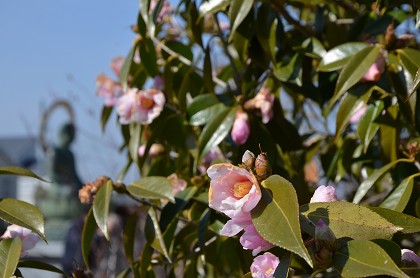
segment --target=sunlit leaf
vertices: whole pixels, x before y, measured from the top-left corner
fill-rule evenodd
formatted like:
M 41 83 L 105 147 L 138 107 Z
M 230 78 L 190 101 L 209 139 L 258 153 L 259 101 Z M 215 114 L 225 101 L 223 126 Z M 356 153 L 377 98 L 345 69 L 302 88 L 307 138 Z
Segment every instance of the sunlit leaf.
M 111 180 L 109 180 L 98 190 L 94 198 L 93 205 L 93 214 L 95 218 L 97 224 L 99 228 L 106 238 L 109 240 L 108 228 L 107 224 L 109 212 L 110 205 L 111 195 L 113 189 Z
M 40 177 L 31 171 L 31 170 L 17 166 L 0 166 L 0 175 L 11 175 L 26 176 L 31 177 L 42 181 L 46 181 Z
M 158 199 L 167 199 L 172 202 L 176 202 L 172 193 L 172 185 L 166 177 L 154 176 L 149 177 L 145 177 L 138 180 L 134 182 L 127 187 L 128 192 L 133 195 L 139 198 Z
M 232 0 L 229 12 L 229 17 L 231 24 L 230 36 L 229 41 L 232 37 L 236 30 L 248 14 L 250 11 L 252 7 L 254 1 L 252 0 Z
M 420 51 L 410 48 L 406 48 L 402 49 L 397 49 L 398 56 L 400 59 L 403 65 L 413 78 L 415 78 L 415 76 L 420 67 Z
M 97 226 L 93 213 L 93 209 L 92 206 L 85 218 L 85 220 L 82 232 L 81 245 L 81 250 L 83 259 L 87 269 L 90 269 L 89 258 L 89 254 L 91 243 L 95 234 L 97 230 Z
M 165 256 L 169 263 L 173 262 L 172 261 L 167 248 L 160 228 L 159 223 L 156 212 L 155 212 L 154 208 L 150 208 L 149 211 L 149 215 L 153 223 L 155 237 L 153 242 L 151 246 L 157 250 Z
M 16 267 L 18 263 L 21 252 L 22 243 L 20 238 L 16 237 L 17 238 L 10 238 L 4 239 L 0 241 L 0 278 L 8 278 L 12 277 L 15 271 Z
M 414 180 L 414 176 L 409 176 L 400 183 L 391 193 L 380 205 L 380 207 L 385 208 L 391 209 L 400 212 L 402 212 L 406 206 L 411 196 L 411 195 L 413 188 Z
M 420 68 L 419 68 L 416 73 L 414 78 L 413 83 L 409 91 L 409 97 L 407 98 L 410 98 L 417 90 L 420 86 Z
M 225 110 L 226 106 L 222 103 L 218 103 L 214 105 L 206 108 L 205 108 L 191 116 L 189 123 L 194 126 L 203 125 L 207 123 L 213 116 L 218 114 Z
M 331 105 L 333 105 L 343 94 L 360 80 L 369 68 L 376 60 L 381 50 L 381 48 L 377 46 L 367 46 L 353 56 L 349 59 L 340 73 L 337 82 L 336 87 L 333 98 L 331 100 Z
M 373 185 L 381 178 L 394 166 L 398 163 L 400 162 L 404 162 L 408 163 L 412 162 L 411 160 L 407 159 L 400 159 L 389 163 L 379 169 L 375 170 L 374 171 L 369 177 L 360 184 L 353 199 L 353 203 L 359 203 Z
M 395 277 L 408 277 L 405 273 L 400 270 L 386 252 L 376 244 L 370 241 L 364 240 L 351 240 L 335 252 L 333 262 L 334 268 L 338 270 L 342 277 L 364 277 L 382 275 L 389 275 Z
M 332 71 L 340 69 L 344 66 L 351 57 L 360 51 L 368 46 L 368 44 L 360 42 L 348 42 L 350 43 L 345 43 L 335 47 L 331 49 L 327 52 L 325 56 L 323 56 L 319 66 L 317 70 L 320 71 Z
M 382 217 L 394 225 L 403 228 L 398 232 L 401 232 L 405 234 L 408 234 L 420 232 L 420 219 L 406 214 L 389 209 L 385 208 L 377 207 L 369 207 L 369 209 L 380 215 Z
M 361 118 L 358 124 L 357 134 L 364 147 L 364 152 L 366 153 L 368 148 L 371 141 L 374 137 L 379 129 L 381 123 L 376 119 L 381 115 L 384 108 L 384 104 L 382 101 L 378 101 L 374 104 L 370 104 L 367 108 L 364 114 Z
M 308 252 L 302 240 L 299 222 L 299 210 L 297 196 L 294 188 L 292 184 L 283 178 L 277 175 L 272 175 L 262 183 L 262 199 L 258 204 L 251 212 L 253 223 L 258 232 L 264 239 L 273 244 L 290 251 L 300 256 L 312 267 L 312 261 Z
M 223 10 L 230 4 L 231 0 L 210 0 L 208 1 L 203 1 L 200 6 L 199 8 L 199 12 L 200 18 L 207 14 L 212 14 Z
M 368 208 L 348 202 L 321 202 L 317 203 L 310 203 L 300 207 L 300 212 L 305 216 L 309 218 L 313 223 L 317 223 L 320 218 L 329 226 L 337 238 L 348 237 L 355 239 L 363 239 L 367 240 L 380 238 L 385 239 L 390 239 L 394 233 L 395 233 L 403 229 L 397 225 L 394 225 L 376 213 L 374 213 Z M 312 231 L 305 231 L 310 233 Z
M 7 222 L 21 226 L 29 229 L 33 231 L 39 235 L 44 241 L 46 241 L 44 229 L 44 217 L 40 210 L 37 207 L 26 202 L 15 199 L 9 198 L 0 199 L 0 218 Z

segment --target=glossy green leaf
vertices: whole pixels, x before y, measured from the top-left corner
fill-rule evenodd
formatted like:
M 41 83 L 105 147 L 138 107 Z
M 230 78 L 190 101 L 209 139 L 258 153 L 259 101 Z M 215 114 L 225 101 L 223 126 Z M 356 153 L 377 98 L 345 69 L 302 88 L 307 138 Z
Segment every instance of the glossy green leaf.
M 333 262 L 334 268 L 338 270 L 342 277 L 363 277 L 379 275 L 387 275 L 395 277 L 408 277 L 405 273 L 400 270 L 386 252 L 376 244 L 370 241 L 364 240 L 351 240 L 335 252 Z
M 90 269 L 89 258 L 89 254 L 91 243 L 95 234 L 97 230 L 97 227 L 93 213 L 93 208 L 91 207 L 87 215 L 86 215 L 82 233 L 81 244 L 81 250 L 83 259 L 87 269 Z
M 399 143 L 399 132 L 400 132 L 397 121 L 399 114 L 399 110 L 401 106 L 397 105 L 392 105 L 387 108 L 386 111 L 387 112 L 384 117 L 380 126 L 380 140 L 382 155 L 385 161 L 395 161 L 397 158 L 398 152 L 397 148 Z
M 226 108 L 219 113 L 215 115 L 210 119 L 200 135 L 198 143 L 198 147 L 199 153 L 198 162 L 209 151 L 218 145 L 228 134 L 233 124 L 235 118 L 236 112 L 236 108 Z
M 190 16 L 189 18 L 188 16 L 188 22 L 192 32 L 194 40 L 195 40 L 198 45 L 202 48 L 204 48 L 203 46 L 202 33 L 203 25 L 203 21 L 199 19 L 199 12 L 197 9 L 196 3 L 195 2 L 191 2 L 188 7 L 188 12 Z
M 217 12 L 221 11 L 228 7 L 229 3 L 230 5 L 231 0 L 210 0 L 208 1 L 203 1 L 201 4 L 199 8 L 199 12 L 200 18 L 204 17 L 207 14 L 213 14 Z
M 258 10 L 256 22 L 256 30 L 257 38 L 261 46 L 270 58 L 275 65 L 276 61 L 275 57 L 276 35 L 277 21 L 276 14 L 270 6 L 269 4 L 262 4 Z
M 29 229 L 33 231 L 39 235 L 44 241 L 46 241 L 44 229 L 44 217 L 40 210 L 35 206 L 26 202 L 19 200 L 11 198 L 0 199 L 0 218 L 9 223 L 15 224 Z
M 413 83 L 409 91 L 409 97 L 407 98 L 410 98 L 417 90 L 420 86 L 420 68 L 419 68 L 416 73 L 414 78 Z
M 132 266 L 134 265 L 134 260 L 133 255 L 135 240 L 137 228 L 137 221 L 139 218 L 139 212 L 142 210 L 137 210 L 129 216 L 124 227 L 123 238 L 124 249 L 126 258 L 129 264 Z
M 302 60 L 301 56 L 298 52 L 290 60 L 290 61 L 283 63 L 279 66 L 277 66 L 274 70 L 274 75 L 278 80 L 286 82 L 290 82 L 296 84 L 300 86 L 302 85 Z
M 31 170 L 17 166 L 0 166 L 0 175 L 11 175 L 26 176 L 31 177 L 42 181 L 46 181 L 40 177 L 31 171 Z
M 221 103 L 218 103 L 214 105 L 204 109 L 198 112 L 191 116 L 189 123 L 190 125 L 194 126 L 203 125 L 207 123 L 212 117 L 213 116 L 218 114 L 222 112 L 226 109 L 225 105 Z
M 369 207 L 369 209 L 380 215 L 382 217 L 394 225 L 402 228 L 403 229 L 398 232 L 401 232 L 405 234 L 408 234 L 420 232 L 420 219 L 406 214 L 389 209 L 385 208 L 377 207 Z
M 414 178 L 413 176 L 409 176 L 400 183 L 389 195 L 380 205 L 380 207 L 394 210 L 400 212 L 402 212 L 405 208 L 411 196 L 412 190 L 413 190 Z
M 331 100 L 331 105 L 333 105 L 343 94 L 360 80 L 369 68 L 375 61 L 379 54 L 381 50 L 381 48 L 377 46 L 367 46 L 353 56 L 349 59 L 340 73 L 337 82 L 336 87 L 333 98 Z
M 370 240 L 381 247 L 393 260 L 395 264 L 399 265 L 401 262 L 401 249 L 399 245 L 393 241 L 392 240 L 378 239 L 373 239 L 375 240 Z
M 367 103 L 372 93 L 373 89 L 371 88 L 366 91 L 365 90 L 361 90 L 349 91 L 343 98 L 337 113 L 336 128 L 336 137 L 340 135 L 344 128 L 347 124 L 352 116 Z
M 21 252 L 22 243 L 20 238 L 16 237 L 17 238 L 10 238 L 4 239 L 0 241 L 0 277 L 8 278 L 12 277 L 14 273 L 18 263 Z
M 273 244 L 290 251 L 300 256 L 311 266 L 313 265 L 311 258 L 302 240 L 299 222 L 299 210 L 297 196 L 294 188 L 292 184 L 283 178 L 277 175 L 273 175 L 262 182 L 261 193 L 262 191 L 262 198 L 258 204 L 251 212 L 253 224 L 258 232 L 264 239 Z
M 149 38 L 142 38 L 139 42 L 139 55 L 140 53 L 141 62 L 143 65 L 147 73 L 152 77 L 154 77 L 159 74 L 158 68 L 157 65 L 157 57 L 154 44 L 152 40 Z
M 111 114 L 112 114 L 113 108 L 113 107 L 104 106 L 101 113 L 101 124 L 102 132 L 106 131 L 105 130 L 106 125 L 109 119 Z
M 141 142 L 141 137 L 142 125 L 137 123 L 130 123 L 130 137 L 128 147 L 129 152 L 132 160 L 136 163 L 137 163 L 139 156 L 139 149 Z
M 186 45 L 178 41 L 177 41 L 170 40 L 165 42 L 165 45 L 173 51 L 178 54 L 190 61 L 193 61 L 193 53 L 191 49 Z
M 340 69 L 346 64 L 351 57 L 368 46 L 368 44 L 359 42 L 348 42 L 350 43 L 345 43 L 335 47 L 331 49 L 323 56 L 319 66 L 317 70 L 320 71 L 332 71 Z
M 29 268 L 43 270 L 50 272 L 61 274 L 67 277 L 67 274 L 62 270 L 58 268 L 51 264 L 45 262 L 34 260 L 23 260 L 19 262 L 17 266 L 19 268 Z
M 108 227 L 107 224 L 108 219 L 111 195 L 113 189 L 112 185 L 112 181 L 107 181 L 97 192 L 94 198 L 93 205 L 93 214 L 99 229 L 109 241 Z
M 333 263 L 335 269 L 344 277 L 365 277 L 379 275 L 389 275 L 395 277 L 409 277 L 397 267 L 393 261 L 383 249 L 373 242 L 365 240 L 350 240 L 338 250 L 335 253 Z
M 374 213 L 368 208 L 348 202 L 322 202 L 318 203 L 310 203 L 300 207 L 300 212 L 305 216 L 309 218 L 313 223 L 317 223 L 320 218 L 329 226 L 337 238 L 348 237 L 355 239 L 365 239 L 365 240 L 381 238 L 382 239 L 387 239 L 391 238 L 393 234 L 403 229 L 397 225 L 394 225 L 376 213 Z M 310 233 L 312 231 L 305 231 Z
M 364 152 L 366 153 L 368 148 L 371 141 L 374 137 L 379 129 L 381 123 L 376 119 L 381 115 L 384 108 L 384 104 L 382 101 L 378 101 L 373 104 L 370 104 L 367 108 L 364 114 L 360 119 L 357 130 L 357 134 L 364 148 Z
M 172 202 L 175 202 L 174 197 L 172 193 L 172 185 L 166 177 L 154 176 L 145 177 L 138 180 L 134 182 L 127 187 L 128 192 L 133 195 L 139 198 L 158 199 L 167 199 Z
M 187 113 L 190 117 L 204 109 L 214 105 L 220 103 L 216 96 L 213 94 L 203 94 L 194 98 L 191 103 L 187 108 Z
M 408 48 L 403 48 L 405 49 L 401 49 L 397 50 L 398 54 L 398 56 L 406 70 L 410 73 L 413 78 L 415 78 L 415 76 L 420 67 L 420 51 L 414 49 Z
M 128 82 L 128 76 L 129 78 L 131 68 L 133 63 L 133 59 L 135 54 L 137 50 L 138 45 L 139 44 L 135 43 L 130 50 L 125 59 L 120 71 L 119 79 L 121 83 L 123 86 L 127 86 Z
M 229 18 L 231 23 L 231 27 L 229 40 L 231 40 L 234 33 L 239 26 L 248 14 L 250 11 L 253 5 L 254 0 L 231 0 L 231 4 L 229 12 Z
M 148 277 L 148 271 L 149 267 L 151 264 L 151 260 L 154 250 L 151 246 L 149 242 L 147 242 L 144 246 L 142 253 L 140 257 L 140 261 L 138 266 L 138 270 L 140 275 L 137 277 Z
M 151 246 L 157 250 L 162 254 L 163 254 L 170 264 L 172 261 L 167 248 L 166 245 L 163 235 L 160 228 L 158 219 L 154 208 L 150 208 L 149 211 L 149 215 L 153 223 L 155 237 L 153 242 Z
M 369 177 L 360 184 L 353 199 L 353 203 L 359 203 L 373 185 L 381 178 L 394 166 L 398 163 L 401 162 L 408 162 L 408 163 L 412 162 L 411 160 L 407 159 L 400 159 L 389 163 L 379 169 L 375 170 L 374 171 Z

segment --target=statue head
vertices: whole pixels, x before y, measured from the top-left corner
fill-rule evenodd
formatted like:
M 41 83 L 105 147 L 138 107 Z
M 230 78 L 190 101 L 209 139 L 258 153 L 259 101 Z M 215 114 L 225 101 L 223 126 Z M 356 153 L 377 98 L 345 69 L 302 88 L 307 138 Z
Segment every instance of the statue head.
M 73 141 L 75 137 L 75 128 L 73 124 L 71 123 L 67 123 L 62 126 L 59 132 L 59 145 L 62 146 L 68 147 Z

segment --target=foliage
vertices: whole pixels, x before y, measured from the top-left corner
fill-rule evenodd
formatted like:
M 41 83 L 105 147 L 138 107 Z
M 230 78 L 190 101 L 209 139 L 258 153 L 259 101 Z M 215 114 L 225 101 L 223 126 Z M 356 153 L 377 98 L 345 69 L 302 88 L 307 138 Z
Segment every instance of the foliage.
M 123 241 L 129 268 L 118 277 L 153 277 L 157 275 L 195 277 L 248 277 L 253 259 L 250 251 L 242 248 L 237 237 L 221 236 L 223 225 L 235 217 L 209 209 L 209 201 L 220 192 L 209 192 L 210 179 L 206 171 L 214 163 L 243 164 L 238 168 L 246 169 L 261 192 L 261 199 L 251 211 L 252 223 L 259 235 L 273 247 L 269 250 L 281 260 L 274 275 L 281 277 L 320 273 L 326 276 L 361 277 L 381 275 L 405 277 L 419 273 L 419 269 L 407 267 L 401 260 L 401 249 L 409 247 L 419 252 L 420 200 L 418 187 L 420 120 L 417 98 L 420 81 L 420 51 L 415 36 L 400 33 L 406 23 L 419 21 L 419 13 L 413 1 L 283 1 L 221 0 L 168 2 L 141 0 L 137 23 L 132 26 L 135 36 L 132 47 L 117 73 L 119 80 L 111 80 L 113 87 L 99 93 L 107 98 L 120 97 L 115 103 L 106 102 L 101 119 L 101 126 L 105 129 L 113 115 L 119 119 L 124 141 L 120 150 L 127 153 L 128 160 L 120 175 L 83 191 L 87 201 L 93 197 L 92 208 L 86 218 L 81 245 L 87 268 L 90 242 L 97 227 L 108 238 L 108 218 L 115 192 L 134 200 L 138 205 L 126 222 Z M 5 220 L 26 226 L 43 236 L 42 222 L 19 218 L 24 213 L 3 209 L 0 201 L 0 212 Z M 340 202 L 309 203 L 314 190 L 320 184 L 334 185 Z M 258 158 L 249 165 L 241 158 L 246 150 L 256 153 L 266 151 L 266 161 Z M 15 256 L 19 244 L 9 240 L 0 246 L 8 256 Z M 129 167 L 134 167 L 142 178 L 123 184 Z M 319 237 L 319 223 L 328 225 L 330 239 L 322 241 Z M 147 239 L 141 250 L 134 250 L 134 242 L 141 233 Z M 147 213 L 145 224 L 137 229 L 140 213 Z M 11 169 L 0 169 L 0 174 L 13 172 L 37 176 Z M 176 187 L 180 180 L 186 181 L 186 186 Z M 16 266 L 17 260 L 12 260 L 8 268 Z M 176 172 L 176 180 L 167 177 Z M 163 92 L 165 103 L 160 105 Z

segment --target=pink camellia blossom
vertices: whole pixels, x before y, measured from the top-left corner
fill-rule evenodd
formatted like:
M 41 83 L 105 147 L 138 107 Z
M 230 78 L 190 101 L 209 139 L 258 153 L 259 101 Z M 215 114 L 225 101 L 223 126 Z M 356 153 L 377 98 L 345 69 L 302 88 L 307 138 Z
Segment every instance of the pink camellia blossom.
M 411 267 L 415 267 L 420 268 L 420 258 L 416 253 L 409 249 L 401 249 L 401 259 L 406 266 Z
M 178 178 L 177 174 L 175 173 L 174 173 L 167 177 L 172 186 L 172 194 L 174 195 L 183 190 L 187 187 L 187 183 L 184 179 Z
M 123 63 L 124 65 L 125 57 L 123 56 L 118 56 L 114 58 L 113 58 L 110 66 L 113 71 L 118 78 L 120 75 L 121 70 Z
M 240 238 L 240 242 L 244 249 L 248 249 L 253 250 L 251 255 L 256 256 L 260 251 L 265 251 L 273 247 L 274 247 L 274 245 L 264 239 L 257 231 L 254 225 L 249 225 L 244 228 L 244 232 Z
M 250 126 L 248 117 L 247 113 L 242 110 L 238 110 L 236 113 L 235 121 L 234 122 L 231 133 L 232 140 L 237 144 L 240 145 L 244 144 L 248 139 L 250 132 Z
M 161 144 L 153 143 L 155 144 L 152 144 L 149 150 L 148 155 L 149 158 L 153 158 L 161 154 L 165 151 L 165 147 Z M 142 157 L 143 157 L 145 152 L 146 146 L 146 144 L 143 144 L 139 147 L 138 152 L 139 156 Z
M 332 186 L 328 186 L 320 185 L 315 191 L 310 201 L 310 203 L 321 202 L 333 202 L 338 200 L 336 195 L 335 188 Z
M 14 224 L 10 225 L 9 225 L 4 233 L 1 237 L 2 239 L 19 237 L 21 239 L 22 243 L 21 256 L 23 256 L 27 255 L 27 250 L 34 248 L 37 242 L 39 241 L 40 237 L 36 234 L 30 230 L 26 228 Z
M 226 223 L 220 232 L 220 235 L 232 237 L 230 236 L 234 236 L 240 232 L 246 227 L 252 225 L 252 220 L 250 212 L 244 212 L 244 213 L 238 216 L 227 221 Z
M 232 218 L 238 217 L 245 212 L 250 212 L 257 204 L 261 198 L 261 191 L 259 185 L 254 176 L 250 174 L 247 170 L 233 165 L 229 163 L 222 163 L 220 164 L 214 164 L 208 168 L 207 173 L 211 180 L 210 182 L 209 197 L 209 206 L 214 209 L 223 213 Z
M 279 265 L 280 261 L 278 257 L 269 252 L 265 252 L 265 253 L 254 258 L 253 263 L 252 263 L 250 268 L 251 274 L 253 278 L 272 278 L 278 265 Z
M 104 102 L 105 106 L 111 107 L 115 105 L 123 94 L 123 92 L 121 86 L 109 77 L 103 74 L 99 74 L 97 77 L 96 82 L 96 95 L 104 97 Z
M 270 88 L 263 86 L 258 93 L 254 98 L 247 101 L 244 105 L 245 109 L 256 109 L 260 111 L 262 118 L 262 122 L 265 124 L 269 122 L 272 119 L 273 115 L 273 105 L 275 97 L 274 96 L 270 91 Z
M 119 120 L 121 124 L 127 124 L 131 122 L 134 122 L 142 124 L 150 124 L 155 118 L 159 116 L 162 110 L 165 103 L 165 97 L 163 93 L 155 89 L 143 90 L 129 89 L 129 91 L 120 98 L 117 104 L 118 106 L 117 112 L 120 117 Z
M 366 72 L 362 78 L 361 81 L 368 82 L 375 82 L 379 81 L 384 70 L 385 66 L 385 58 L 383 54 L 381 53 L 380 53 L 376 60 L 370 67 Z

